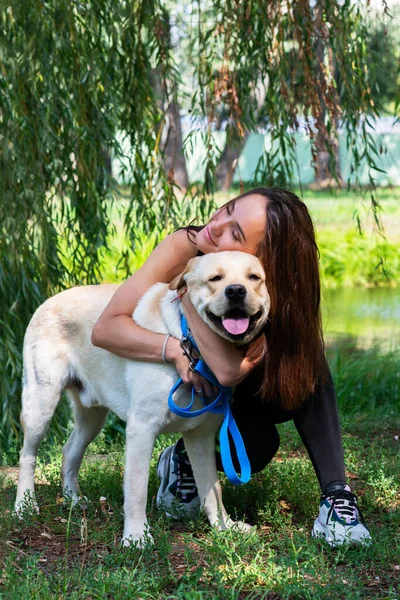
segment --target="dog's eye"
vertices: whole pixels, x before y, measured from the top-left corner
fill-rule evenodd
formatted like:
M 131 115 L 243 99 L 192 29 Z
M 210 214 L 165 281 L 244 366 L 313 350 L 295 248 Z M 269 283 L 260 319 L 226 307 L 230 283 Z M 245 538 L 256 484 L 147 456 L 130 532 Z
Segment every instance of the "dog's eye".
M 215 276 L 209 279 L 210 282 L 214 282 L 222 280 L 222 276 L 218 275 Z
M 251 274 L 249 277 L 249 279 L 255 281 L 259 281 L 260 279 L 260 277 L 259 276 L 255 274 Z

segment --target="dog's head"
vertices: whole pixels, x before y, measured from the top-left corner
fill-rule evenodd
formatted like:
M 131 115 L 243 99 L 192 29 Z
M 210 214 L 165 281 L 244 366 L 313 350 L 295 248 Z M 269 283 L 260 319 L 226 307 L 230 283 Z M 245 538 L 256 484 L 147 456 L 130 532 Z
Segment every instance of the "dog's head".
M 270 298 L 266 287 L 264 270 L 259 260 L 251 254 L 234 251 L 211 253 L 191 259 L 183 273 L 171 282 L 170 289 L 180 289 L 186 285 L 190 299 L 195 309 L 211 329 L 226 339 L 240 345 L 249 343 L 261 330 L 266 323 L 270 306 Z

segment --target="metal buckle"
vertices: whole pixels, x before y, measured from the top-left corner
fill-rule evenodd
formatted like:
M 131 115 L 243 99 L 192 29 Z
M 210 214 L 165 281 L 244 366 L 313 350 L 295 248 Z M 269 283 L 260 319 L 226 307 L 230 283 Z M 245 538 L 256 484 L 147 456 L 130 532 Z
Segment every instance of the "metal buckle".
M 195 368 L 199 359 L 198 358 L 193 356 L 192 352 L 193 348 L 193 344 L 188 336 L 182 336 L 180 340 L 180 345 L 182 349 L 184 355 L 188 358 L 189 362 L 189 369 L 190 371 L 195 372 Z

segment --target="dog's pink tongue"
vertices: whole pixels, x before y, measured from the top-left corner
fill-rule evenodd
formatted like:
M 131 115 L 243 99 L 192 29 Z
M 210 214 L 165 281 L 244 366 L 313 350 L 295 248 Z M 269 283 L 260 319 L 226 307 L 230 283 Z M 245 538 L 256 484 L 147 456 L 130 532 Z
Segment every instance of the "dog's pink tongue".
M 222 320 L 223 326 L 230 334 L 235 335 L 239 335 L 245 332 L 249 325 L 249 318 L 239 318 L 235 319 L 231 318 L 227 318 Z

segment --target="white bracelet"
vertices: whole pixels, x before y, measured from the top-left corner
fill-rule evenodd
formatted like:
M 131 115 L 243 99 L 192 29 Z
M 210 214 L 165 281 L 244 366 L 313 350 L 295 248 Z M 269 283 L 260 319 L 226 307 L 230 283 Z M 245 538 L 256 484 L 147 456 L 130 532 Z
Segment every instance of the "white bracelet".
M 167 344 L 169 339 L 172 336 L 169 334 L 167 334 L 165 338 L 162 350 L 162 361 L 165 363 L 167 363 L 166 356 L 165 356 Z

